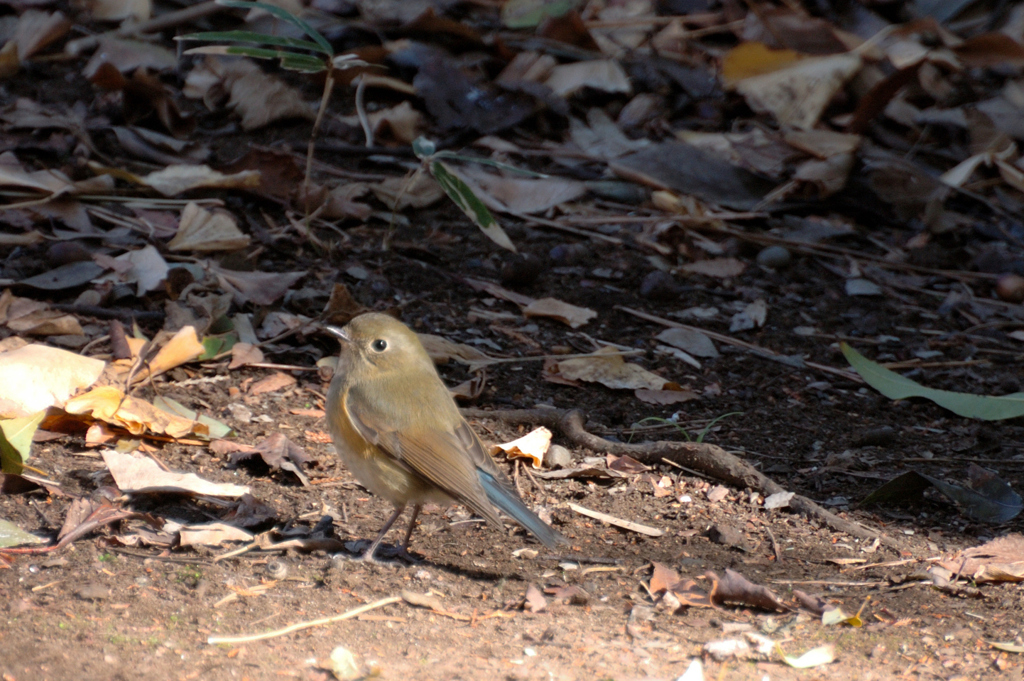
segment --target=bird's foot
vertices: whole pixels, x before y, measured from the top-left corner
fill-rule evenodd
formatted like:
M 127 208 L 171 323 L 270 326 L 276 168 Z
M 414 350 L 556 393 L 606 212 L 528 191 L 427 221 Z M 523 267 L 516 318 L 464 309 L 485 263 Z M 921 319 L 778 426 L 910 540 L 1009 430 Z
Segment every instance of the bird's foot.
M 411 554 L 404 546 L 396 547 L 373 546 L 354 557 L 350 557 L 349 560 L 382 566 L 393 567 L 404 567 L 408 565 L 421 563 L 422 559 Z M 359 550 L 350 543 L 345 546 L 350 550 Z

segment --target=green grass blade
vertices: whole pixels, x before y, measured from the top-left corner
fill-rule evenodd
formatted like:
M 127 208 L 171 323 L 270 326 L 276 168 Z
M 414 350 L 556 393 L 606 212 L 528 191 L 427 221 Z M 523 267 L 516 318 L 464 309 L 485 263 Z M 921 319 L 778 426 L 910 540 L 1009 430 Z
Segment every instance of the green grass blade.
M 248 31 L 223 31 L 221 32 L 200 32 L 177 37 L 176 40 L 196 40 L 210 42 L 247 42 L 259 45 L 273 45 L 297 49 L 306 49 L 323 53 L 322 48 L 317 43 L 293 38 L 265 34 Z
M 217 0 L 218 4 L 228 7 L 251 10 L 252 9 L 261 9 L 276 17 L 297 27 L 319 45 L 322 52 L 332 57 L 334 56 L 333 48 L 323 35 L 303 20 L 281 8 L 266 3 L 243 0 Z

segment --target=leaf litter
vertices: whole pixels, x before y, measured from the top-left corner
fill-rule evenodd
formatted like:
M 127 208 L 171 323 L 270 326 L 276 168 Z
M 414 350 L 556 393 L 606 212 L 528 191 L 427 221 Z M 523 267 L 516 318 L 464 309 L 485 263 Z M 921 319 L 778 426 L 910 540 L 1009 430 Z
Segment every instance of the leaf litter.
M 24 418 L 48 408 L 43 431 L 14 427 L 17 458 L 52 472 L 80 467 L 52 463 L 84 429 L 158 455 L 153 443 L 166 441 L 177 468 L 221 472 L 216 449 L 193 444 L 225 425 L 202 413 L 236 403 L 256 413 L 242 430 L 277 427 L 274 400 L 284 399 L 310 442 L 324 444 L 314 420 L 323 386 L 290 369 L 263 369 L 285 356 L 290 365 L 312 367 L 327 351 L 311 336 L 334 281 L 353 285 L 348 311 L 395 306 L 423 330 L 500 346 L 503 360 L 545 351 L 554 357 L 544 374 L 525 363 L 503 364 L 467 342 L 444 348 L 446 378 L 464 380 L 464 368 L 494 372 L 462 391 L 466 399 L 524 407 L 581 404 L 608 437 L 630 436 L 621 427 L 684 401 L 709 421 L 740 403 L 768 410 L 774 418 L 720 433 L 772 471 L 819 490 L 846 513 L 850 485 L 888 461 L 884 445 L 840 457 L 846 433 L 832 430 L 858 413 L 936 434 L 938 443 L 967 437 L 944 411 L 927 422 L 898 405 L 875 410 L 859 396 L 830 341 L 861 342 L 884 361 L 918 361 L 901 394 L 987 407 L 983 393 L 1013 396 L 1015 375 L 978 391 L 991 358 L 1016 356 L 1019 225 L 1019 104 L 1020 30 L 1009 15 L 974 25 L 957 17 L 969 3 L 914 7 L 931 18 L 912 22 L 903 4 L 821 16 L 797 5 L 742 8 L 745 17 L 644 4 L 533 9 L 512 1 L 459 17 L 354 4 L 348 10 L 385 28 L 365 46 L 367 62 L 402 66 L 372 80 L 344 79 L 330 107 L 350 107 L 315 140 L 289 133 L 315 116 L 316 85 L 235 57 L 178 61 L 162 30 L 195 21 L 196 12 L 152 28 L 149 4 L 93 3 L 91 18 L 15 6 L 0 63 L 10 91 L 5 169 L 4 284 L 22 296 L 4 325 L 10 333 L 81 352 L 42 358 L 7 347 L 0 357 L 13 372 L 3 395 L 5 415 Z M 581 562 L 630 535 L 638 550 L 684 566 L 695 551 L 715 565 L 731 564 L 727 554 L 707 554 L 686 513 L 738 512 L 745 500 L 727 487 L 715 509 L 704 504 L 713 488 L 662 463 L 655 472 L 620 473 L 601 457 L 551 485 L 616 519 L 668 528 L 656 545 L 630 531 L 555 515 L 588 539 L 573 552 Z M 511 249 L 545 255 L 531 280 L 505 281 L 499 257 L 479 237 L 428 214 L 424 231 L 394 211 L 446 205 L 437 182 L 407 183 L 409 144 L 419 133 L 442 140 L 447 130 L 489 136 L 488 160 L 544 172 L 550 180 L 521 180 L 486 170 L 469 192 L 453 184 L 472 219 L 480 205 L 508 209 L 500 229 Z M 699 304 L 737 314 L 706 320 L 709 342 L 658 339 L 689 356 L 652 351 L 650 331 L 611 307 L 644 308 L 661 320 Z M 574 622 L 564 605 L 596 599 L 603 586 L 557 584 L 539 571 L 527 577 L 539 610 L 516 615 Z M 550 652 L 588 644 L 544 631 L 524 653 L 496 635 L 480 659 L 509 658 L 530 665 Z M 135 512 L 79 499 L 61 548 Z M 962 559 L 949 576 L 997 582 L 1017 573 L 1011 544 L 982 548 L 991 571 Z M 632 643 L 674 646 L 681 660 L 704 649 L 658 638 L 642 601 L 631 598 L 626 629 Z M 593 353 L 560 324 L 644 350 L 644 358 L 566 356 Z M 738 604 L 777 607 L 756 583 L 701 576 L 721 594 L 738 581 Z M 954 491 L 936 457 L 899 430 L 937 488 Z M 468 596 L 510 615 L 522 592 L 488 588 Z M 356 280 L 334 266 L 338 250 L 354 249 L 375 275 Z M 608 627 L 583 664 L 614 653 L 621 621 L 597 614 Z M 460 520 L 426 508 L 423 522 L 441 534 L 474 531 Z M 610 362 L 611 390 L 634 389 L 630 405 L 592 383 L 595 361 Z M 72 25 L 127 16 L 142 24 L 85 28 L 88 38 L 67 41 Z M 364 502 L 341 496 L 339 528 L 362 522 Z M 436 276 L 450 268 L 444 312 L 428 312 Z M 318 2 L 316 9 L 292 7 L 324 31 L 337 7 Z M 115 358 L 111 315 L 130 324 L 128 351 Z M 768 503 L 750 498 L 745 532 L 757 537 Z M 4 492 L 0 513 L 46 531 Z M 810 528 L 791 524 L 773 531 L 803 551 Z M 458 311 L 463 304 L 498 318 L 515 333 L 498 332 L 480 311 L 468 326 Z M 809 658 L 775 657 L 797 666 L 828 663 L 834 656 L 826 645 Z M 928 535 L 943 544 L 969 527 L 936 523 Z M 990 484 L 1016 476 L 1008 458 L 995 458 Z M 452 554 L 476 571 L 494 570 L 491 556 Z M 218 7 L 201 11 L 229 30 L 241 17 Z M 815 220 L 844 225 L 826 237 L 803 235 Z M 221 141 L 245 148 L 249 161 L 225 162 Z M 581 260 L 561 259 L 568 245 L 557 238 L 586 241 Z M 45 607 L 55 587 L 40 579 L 30 594 Z M 762 660 L 767 637 L 750 635 L 740 641 Z M 492 61 L 470 69 L 460 51 L 469 47 Z M 255 12 L 246 28 L 264 30 L 278 19 Z M 907 551 L 933 555 L 933 547 L 903 537 Z M 565 556 L 557 564 L 567 580 L 581 569 Z M 820 400 L 821 417 L 805 421 L 797 414 Z M 662 286 L 638 287 L 639 278 L 657 270 Z M 927 365 L 919 359 L 938 350 L 955 359 Z M 681 586 L 670 591 L 678 602 L 701 597 Z M 311 467 L 310 487 L 335 484 Z M 764 378 L 766 357 L 788 374 Z M 786 252 L 759 257 L 766 238 Z M 82 491 L 105 489 L 94 470 Z M 901 621 L 883 608 L 872 613 L 880 623 Z M 431 561 L 448 550 L 428 536 Z M 788 329 L 811 325 L 827 331 L 797 336 Z M 24 84 L 55 77 L 53 91 Z M 495 581 L 458 577 L 458 588 Z M 871 659 L 887 665 L 895 643 Z M 266 497 L 287 504 L 256 475 Z M 808 369 L 827 374 L 829 381 L 805 379 Z M 185 72 L 185 92 L 168 73 Z M 966 657 L 941 662 L 970 668 Z

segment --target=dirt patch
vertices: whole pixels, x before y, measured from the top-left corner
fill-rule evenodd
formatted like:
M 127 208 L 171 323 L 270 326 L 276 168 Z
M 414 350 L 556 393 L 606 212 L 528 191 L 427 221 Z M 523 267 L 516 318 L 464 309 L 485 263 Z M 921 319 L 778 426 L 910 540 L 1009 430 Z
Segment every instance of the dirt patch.
M 529 503 L 545 505 L 572 546 L 554 557 L 513 528 L 504 534 L 479 524 L 461 508 L 426 508 L 411 544 L 423 563 L 398 569 L 365 565 L 319 552 L 252 552 L 217 561 L 228 548 L 176 550 L 124 545 L 115 539 L 144 526 L 137 520 L 103 530 L 51 557 L 20 557 L 0 574 L 0 594 L 7 609 L 0 667 L 12 679 L 323 678 L 331 650 L 343 645 L 384 678 L 677 678 L 707 641 L 742 636 L 742 629 L 768 634 L 793 654 L 824 643 L 835 643 L 839 663 L 810 672 L 817 678 L 892 678 L 899 676 L 1014 678 L 1021 666 L 985 642 L 1019 640 L 1024 613 L 1019 585 L 984 586 L 976 600 L 939 593 L 913 578 L 928 558 L 982 542 L 994 530 L 965 521 L 938 498 L 907 510 L 848 511 L 848 506 L 909 464 L 937 476 L 959 476 L 969 459 L 995 466 L 1019 490 L 1021 428 L 1012 422 L 971 425 L 925 402 L 892 403 L 858 384 L 727 348 L 699 369 L 655 353 L 652 338 L 660 329 L 614 309 L 619 304 L 666 316 L 686 308 L 765 298 L 771 307 L 765 328 L 736 335 L 784 354 L 842 367 L 831 338 L 889 334 L 901 340 L 884 348 L 902 359 L 918 347 L 942 347 L 948 359 L 976 357 L 978 350 L 953 318 L 925 315 L 902 299 L 866 305 L 842 294 L 842 281 L 810 259 L 796 261 L 786 276 L 753 269 L 730 285 L 655 303 L 638 294 L 648 269 L 640 253 L 592 247 L 585 266 L 546 272 L 522 292 L 535 297 L 552 295 L 599 311 L 586 335 L 649 351 L 639 362 L 702 395 L 683 407 L 678 424 L 632 427 L 646 417 L 668 418 L 679 408 L 646 405 L 632 396 L 591 385 L 572 387 L 544 381 L 541 362 L 493 366 L 477 406 L 579 408 L 586 414 L 588 430 L 615 440 L 683 439 L 682 429 L 738 453 L 785 486 L 884 533 L 899 546 L 864 553 L 867 544 L 784 510 L 767 511 L 749 490 L 731 489 L 709 501 L 717 482 L 668 465 L 616 479 L 538 480 L 510 466 Z M 357 486 L 332 454 L 321 419 L 290 412 L 321 407 L 326 385 L 316 372 L 295 372 L 297 386 L 282 392 L 236 398 L 229 392 L 268 372 L 216 363 L 182 371 L 157 384 L 158 391 L 228 422 L 246 444 L 281 431 L 315 458 L 307 488 L 291 474 L 248 465 L 232 468 L 205 447 L 163 445 L 156 455 L 172 470 L 191 471 L 213 481 L 243 483 L 275 513 L 266 526 L 312 527 L 324 515 L 332 515 L 341 541 L 370 540 L 392 509 Z M 503 261 L 472 231 L 425 217 L 420 222 L 445 231 L 413 230 L 403 235 L 416 249 L 379 251 L 383 230 L 361 229 L 335 258 L 295 256 L 313 282 L 345 281 L 368 305 L 393 309 L 415 328 L 510 355 L 529 355 L 559 345 L 589 350 L 587 336 L 551 321 L 519 319 L 513 306 L 474 292 L 455 278 L 497 272 Z M 731 568 L 787 599 L 793 588 L 819 595 L 864 619 L 864 627 L 826 626 L 808 614 L 772 613 L 733 607 L 672 612 L 657 608 L 646 588 L 653 560 L 708 588 L 705 572 Z M 78 441 L 67 439 L 40 445 L 34 464 L 50 472 L 68 495 L 93 495 L 110 482 L 101 458 Z M 207 637 L 261 632 L 338 613 L 403 591 L 432 592 L 451 616 L 398 603 L 348 621 L 255 644 L 210 646 Z M 60 529 L 70 498 L 38 492 L 0 496 L 0 515 L 43 536 Z M 947 370 L 931 384 L 980 392 L 1021 379 L 1020 363 Z M 132 501 L 132 508 L 173 520 L 199 522 L 220 516 L 212 504 L 159 495 Z M 808 678 L 776 662 L 707 661 L 708 678 Z M 327 338 L 271 347 L 269 361 L 304 365 L 335 350 Z M 568 510 L 566 501 L 665 530 L 657 539 L 613 528 Z M 531 583 L 542 589 L 576 585 L 586 594 L 573 604 L 547 596 L 547 609 L 531 613 L 520 606 Z M 486 418 L 473 424 L 486 440 L 506 442 L 525 431 Z M 558 241 L 542 233 L 516 234 L 542 257 Z M 741 541 L 735 546 L 711 542 L 709 528 L 732 528 Z M 604 452 L 576 450 L 573 459 L 604 468 Z M 470 377 L 458 364 L 440 367 L 450 385 Z M 373 273 L 361 282 L 343 273 L 355 262 Z M 590 274 L 599 266 L 623 274 L 609 283 Z M 228 405 L 247 406 L 252 420 L 234 421 Z M 862 558 L 875 567 L 835 565 L 831 558 Z M 892 429 L 879 446 L 862 444 L 884 426 Z M 810 320 L 823 338 L 792 333 Z M 473 310 L 512 315 L 496 322 Z M 726 331 L 724 313 L 707 327 Z

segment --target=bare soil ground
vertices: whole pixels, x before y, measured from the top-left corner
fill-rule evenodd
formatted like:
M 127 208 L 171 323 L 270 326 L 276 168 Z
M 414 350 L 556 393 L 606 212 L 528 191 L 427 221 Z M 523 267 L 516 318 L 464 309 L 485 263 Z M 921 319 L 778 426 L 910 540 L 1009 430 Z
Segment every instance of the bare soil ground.
M 473 521 L 463 509 L 427 508 L 412 541 L 421 564 L 394 568 L 359 564 L 340 554 L 254 551 L 217 561 L 227 547 L 200 551 L 124 546 L 113 538 L 143 525 L 138 520 L 102 530 L 52 556 L 19 558 L 0 574 L 0 602 L 7 611 L 0 633 L 0 668 L 4 679 L 323 679 L 336 645 L 353 651 L 366 672 L 388 679 L 676 679 L 710 640 L 741 637 L 744 628 L 765 633 L 795 654 L 827 642 L 836 644 L 837 663 L 801 672 L 773 662 L 706 661 L 706 679 L 1021 679 L 1020 657 L 993 650 L 987 641 L 1021 641 L 1024 606 L 1020 585 L 987 585 L 974 598 L 951 596 L 914 579 L 926 560 L 1022 527 L 1019 517 L 1006 528 L 971 524 L 938 497 L 909 508 L 851 510 L 852 504 L 905 467 L 960 480 L 969 460 L 996 468 L 1017 489 L 1024 487 L 1024 433 L 1018 422 L 970 423 L 924 401 L 891 402 L 860 384 L 726 348 L 699 370 L 653 351 L 634 360 L 702 395 L 681 407 L 680 424 L 694 436 L 720 415 L 703 438 L 738 454 L 784 485 L 884 534 L 896 543 L 865 554 L 868 544 L 783 509 L 767 511 L 749 490 L 733 489 L 714 502 L 707 495 L 719 483 L 666 464 L 651 472 L 671 479 L 670 494 L 658 497 L 648 475 L 541 481 L 511 467 L 529 503 L 545 505 L 572 546 L 553 556 L 514 528 L 503 534 Z M 852 337 L 867 355 L 909 360 L 920 349 L 939 349 L 944 361 L 986 359 L 922 375 L 934 387 L 994 394 L 1018 389 L 1024 378 L 1020 352 L 972 328 L 965 316 L 937 311 L 939 300 L 908 292 L 871 298 L 847 297 L 842 278 L 814 258 L 800 257 L 780 272 L 754 267 L 727 283 L 694 277 L 680 294 L 661 301 L 640 297 L 641 280 L 651 269 L 640 251 L 587 243 L 583 259 L 568 266 L 548 263 L 548 251 L 565 240 L 550 233 L 512 227 L 509 234 L 546 264 L 536 281 L 517 290 L 534 297 L 552 296 L 597 310 L 599 317 L 583 330 L 592 337 L 652 351 L 659 327 L 615 310 L 618 304 L 665 316 L 696 305 L 721 309 L 705 326 L 725 333 L 735 303 L 765 298 L 770 310 L 764 327 L 734 335 L 778 352 L 844 368 L 835 340 Z M 325 253 L 305 244 L 263 252 L 260 270 L 307 270 L 306 284 L 321 293 L 308 307 L 322 309 L 332 281 L 343 281 L 368 307 L 393 310 L 412 327 L 507 355 L 540 354 L 560 345 L 587 351 L 593 347 L 583 334 L 550 320 L 523 320 L 514 307 L 473 291 L 458 280 L 463 276 L 497 277 L 504 258 L 453 211 L 420 215 L 386 252 L 379 248 L 386 229 L 366 227 L 348 232 L 351 241 Z M 231 468 L 204 447 L 165 445 L 156 454 L 169 468 L 245 485 L 275 512 L 268 527 L 310 527 L 329 513 L 343 542 L 371 539 L 392 509 L 360 488 L 333 456 L 322 419 L 290 411 L 322 408 L 326 384 L 316 371 L 296 372 L 298 386 L 283 392 L 232 398 L 229 391 L 268 374 L 266 370 L 227 371 L 223 362 L 174 372 L 154 389 L 228 422 L 246 444 L 281 431 L 316 458 L 305 488 L 291 474 L 246 466 Z M 540 362 L 491 366 L 479 407 L 502 409 L 545 405 L 583 410 L 590 431 L 623 442 L 682 438 L 677 428 L 632 429 L 642 418 L 668 417 L 681 406 L 657 407 L 595 385 L 573 387 L 544 381 Z M 730 607 L 672 612 L 656 607 L 647 589 L 653 560 L 707 587 L 704 572 L 732 569 L 786 597 L 795 587 L 821 596 L 852 614 L 862 608 L 863 627 L 825 626 L 813 616 Z M 68 495 L 92 495 L 110 480 L 97 453 L 68 438 L 39 445 L 33 464 L 51 473 Z M 208 636 L 257 633 L 342 612 L 404 591 L 435 594 L 447 615 L 398 603 L 346 621 L 245 645 L 207 645 Z M 51 534 L 61 527 L 70 498 L 38 492 L 0 496 L 0 515 L 32 532 Z M 133 501 L 134 509 L 181 521 L 203 521 L 220 516 L 211 504 L 162 495 Z M 283 342 L 267 360 L 306 366 L 336 349 L 329 339 L 311 337 Z M 530 584 L 540 588 L 579 585 L 586 596 L 532 613 L 520 607 Z M 666 530 L 658 539 L 610 527 L 570 511 L 568 502 Z M 484 418 L 472 424 L 487 441 L 509 441 L 525 430 Z M 707 532 L 713 526 L 737 529 L 740 546 L 714 543 Z M 440 367 L 450 385 L 470 377 L 459 364 Z M 240 401 L 252 412 L 251 421 L 234 420 L 227 406 Z M 874 567 L 830 563 L 830 559 L 861 557 Z M 734 254 L 750 262 L 757 251 L 735 242 Z M 361 281 L 344 274 L 353 263 L 372 274 Z M 879 230 L 874 238 L 897 244 L 906 235 Z M 471 309 L 511 314 L 493 322 Z M 576 462 L 604 452 L 575 450 Z M 818 335 L 797 335 L 793 329 L 809 325 Z M 613 230 L 628 238 L 629 224 Z

